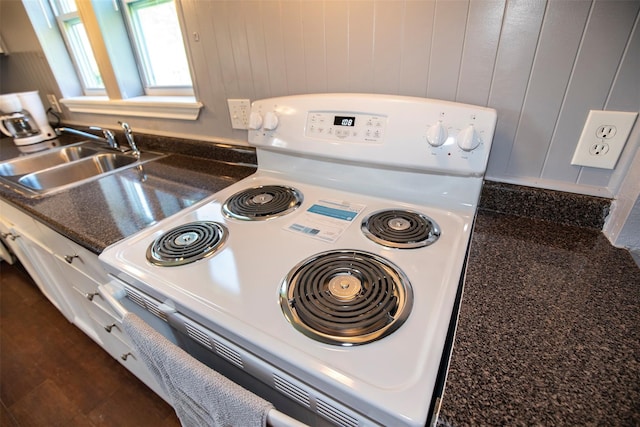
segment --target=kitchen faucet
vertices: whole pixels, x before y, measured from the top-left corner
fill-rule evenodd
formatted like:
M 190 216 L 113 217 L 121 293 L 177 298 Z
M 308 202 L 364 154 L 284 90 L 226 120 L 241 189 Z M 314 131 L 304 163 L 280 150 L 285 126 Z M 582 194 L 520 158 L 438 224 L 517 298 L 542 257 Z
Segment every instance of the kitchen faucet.
M 137 158 L 141 157 L 140 156 L 140 152 L 135 143 L 132 129 L 130 127 L 126 122 L 123 122 L 119 121 L 118 123 L 120 124 L 124 132 L 126 139 L 128 143 L 131 148 L 133 155 Z
M 115 138 L 113 131 L 94 126 L 92 126 L 88 129 L 102 131 L 104 137 L 102 137 L 86 132 L 71 128 L 65 127 L 59 127 L 55 129 L 56 133 L 59 134 L 63 132 L 69 133 L 77 135 L 104 142 L 112 149 L 121 150 Z

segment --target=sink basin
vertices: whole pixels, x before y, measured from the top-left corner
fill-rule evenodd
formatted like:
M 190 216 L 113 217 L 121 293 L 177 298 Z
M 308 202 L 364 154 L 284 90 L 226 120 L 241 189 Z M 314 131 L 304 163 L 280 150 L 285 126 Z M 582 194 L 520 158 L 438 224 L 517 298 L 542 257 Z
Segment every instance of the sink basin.
M 60 191 L 123 169 L 134 167 L 165 156 L 164 154 L 143 151 L 138 159 L 130 153 L 116 151 L 89 141 L 52 150 L 44 153 L 39 153 L 17 158 L 0 163 L 0 184 L 28 197 L 37 197 Z
M 44 191 L 62 186 L 96 176 L 125 167 L 138 161 L 135 157 L 117 154 L 118 153 L 100 153 L 66 165 L 61 167 L 46 169 L 38 172 L 34 172 L 23 176 L 18 180 L 19 184 L 36 191 Z
M 59 165 L 71 162 L 97 154 L 100 150 L 89 147 L 81 146 L 68 146 L 57 150 L 18 158 L 0 163 L 0 176 L 13 176 L 22 175 Z

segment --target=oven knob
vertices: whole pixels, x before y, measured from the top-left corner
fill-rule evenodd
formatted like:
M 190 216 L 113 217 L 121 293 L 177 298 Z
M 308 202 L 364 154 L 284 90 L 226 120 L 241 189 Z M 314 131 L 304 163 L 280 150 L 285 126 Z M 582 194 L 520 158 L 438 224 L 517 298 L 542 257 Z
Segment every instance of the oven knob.
M 265 113 L 264 119 L 263 126 L 265 130 L 275 130 L 278 125 L 278 116 L 274 113 L 276 112 L 269 112 Z
M 478 147 L 481 142 L 481 139 L 472 124 L 460 131 L 457 137 L 457 143 L 460 148 L 465 151 L 471 151 Z
M 439 122 L 434 125 L 429 127 L 427 131 L 427 140 L 430 145 L 436 147 L 443 145 L 447 138 L 448 134 L 446 128 Z
M 249 123 L 248 125 L 250 130 L 259 130 L 262 125 L 263 121 L 262 117 L 259 113 L 255 112 L 251 112 L 249 118 Z

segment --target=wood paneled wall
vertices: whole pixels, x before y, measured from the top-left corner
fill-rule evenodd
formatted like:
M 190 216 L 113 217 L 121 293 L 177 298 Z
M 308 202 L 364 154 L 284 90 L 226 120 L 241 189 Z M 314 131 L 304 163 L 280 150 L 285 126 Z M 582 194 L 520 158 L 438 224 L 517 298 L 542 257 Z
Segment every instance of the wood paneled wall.
M 246 140 L 246 132 L 231 130 L 226 98 L 261 98 L 291 94 L 325 92 L 356 92 L 385 93 L 437 98 L 490 106 L 498 110 L 498 124 L 487 174 L 490 179 L 554 189 L 609 196 L 619 182 L 640 141 L 638 123 L 615 171 L 571 166 L 570 161 L 589 109 L 640 111 L 640 59 L 639 0 L 380 0 L 376 1 L 312 0 L 177 0 L 181 9 L 199 99 L 206 105 L 198 121 L 185 123 L 138 119 L 128 120 L 135 128 L 157 133 L 185 135 L 205 139 Z M 71 122 L 109 126 L 118 118 L 77 114 L 65 117 Z M 43 90 L 42 76 L 34 73 L 23 82 Z M 12 35 L 1 32 L 8 45 Z M 24 61 L 17 60 L 14 68 L 22 68 Z M 13 71 L 23 79 L 26 71 Z

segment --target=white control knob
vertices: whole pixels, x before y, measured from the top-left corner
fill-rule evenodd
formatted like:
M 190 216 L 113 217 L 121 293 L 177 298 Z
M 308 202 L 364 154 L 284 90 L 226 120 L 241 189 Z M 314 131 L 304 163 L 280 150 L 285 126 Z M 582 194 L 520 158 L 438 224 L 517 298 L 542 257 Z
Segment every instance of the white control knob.
M 471 151 L 478 147 L 481 142 L 480 138 L 474 127 L 471 125 L 460 131 L 457 137 L 457 143 L 460 148 L 465 151 Z
M 278 116 L 274 113 L 276 112 L 269 112 L 265 113 L 264 119 L 263 126 L 265 130 L 275 130 L 278 125 L 279 121 L 278 120 Z
M 263 119 L 261 115 L 257 112 L 251 112 L 249 118 L 249 123 L 248 125 L 249 129 L 253 130 L 257 130 L 261 128 L 263 121 Z
M 436 147 L 443 145 L 446 140 L 448 136 L 448 132 L 441 122 L 438 122 L 437 124 L 430 126 L 427 132 L 427 140 L 430 145 Z

